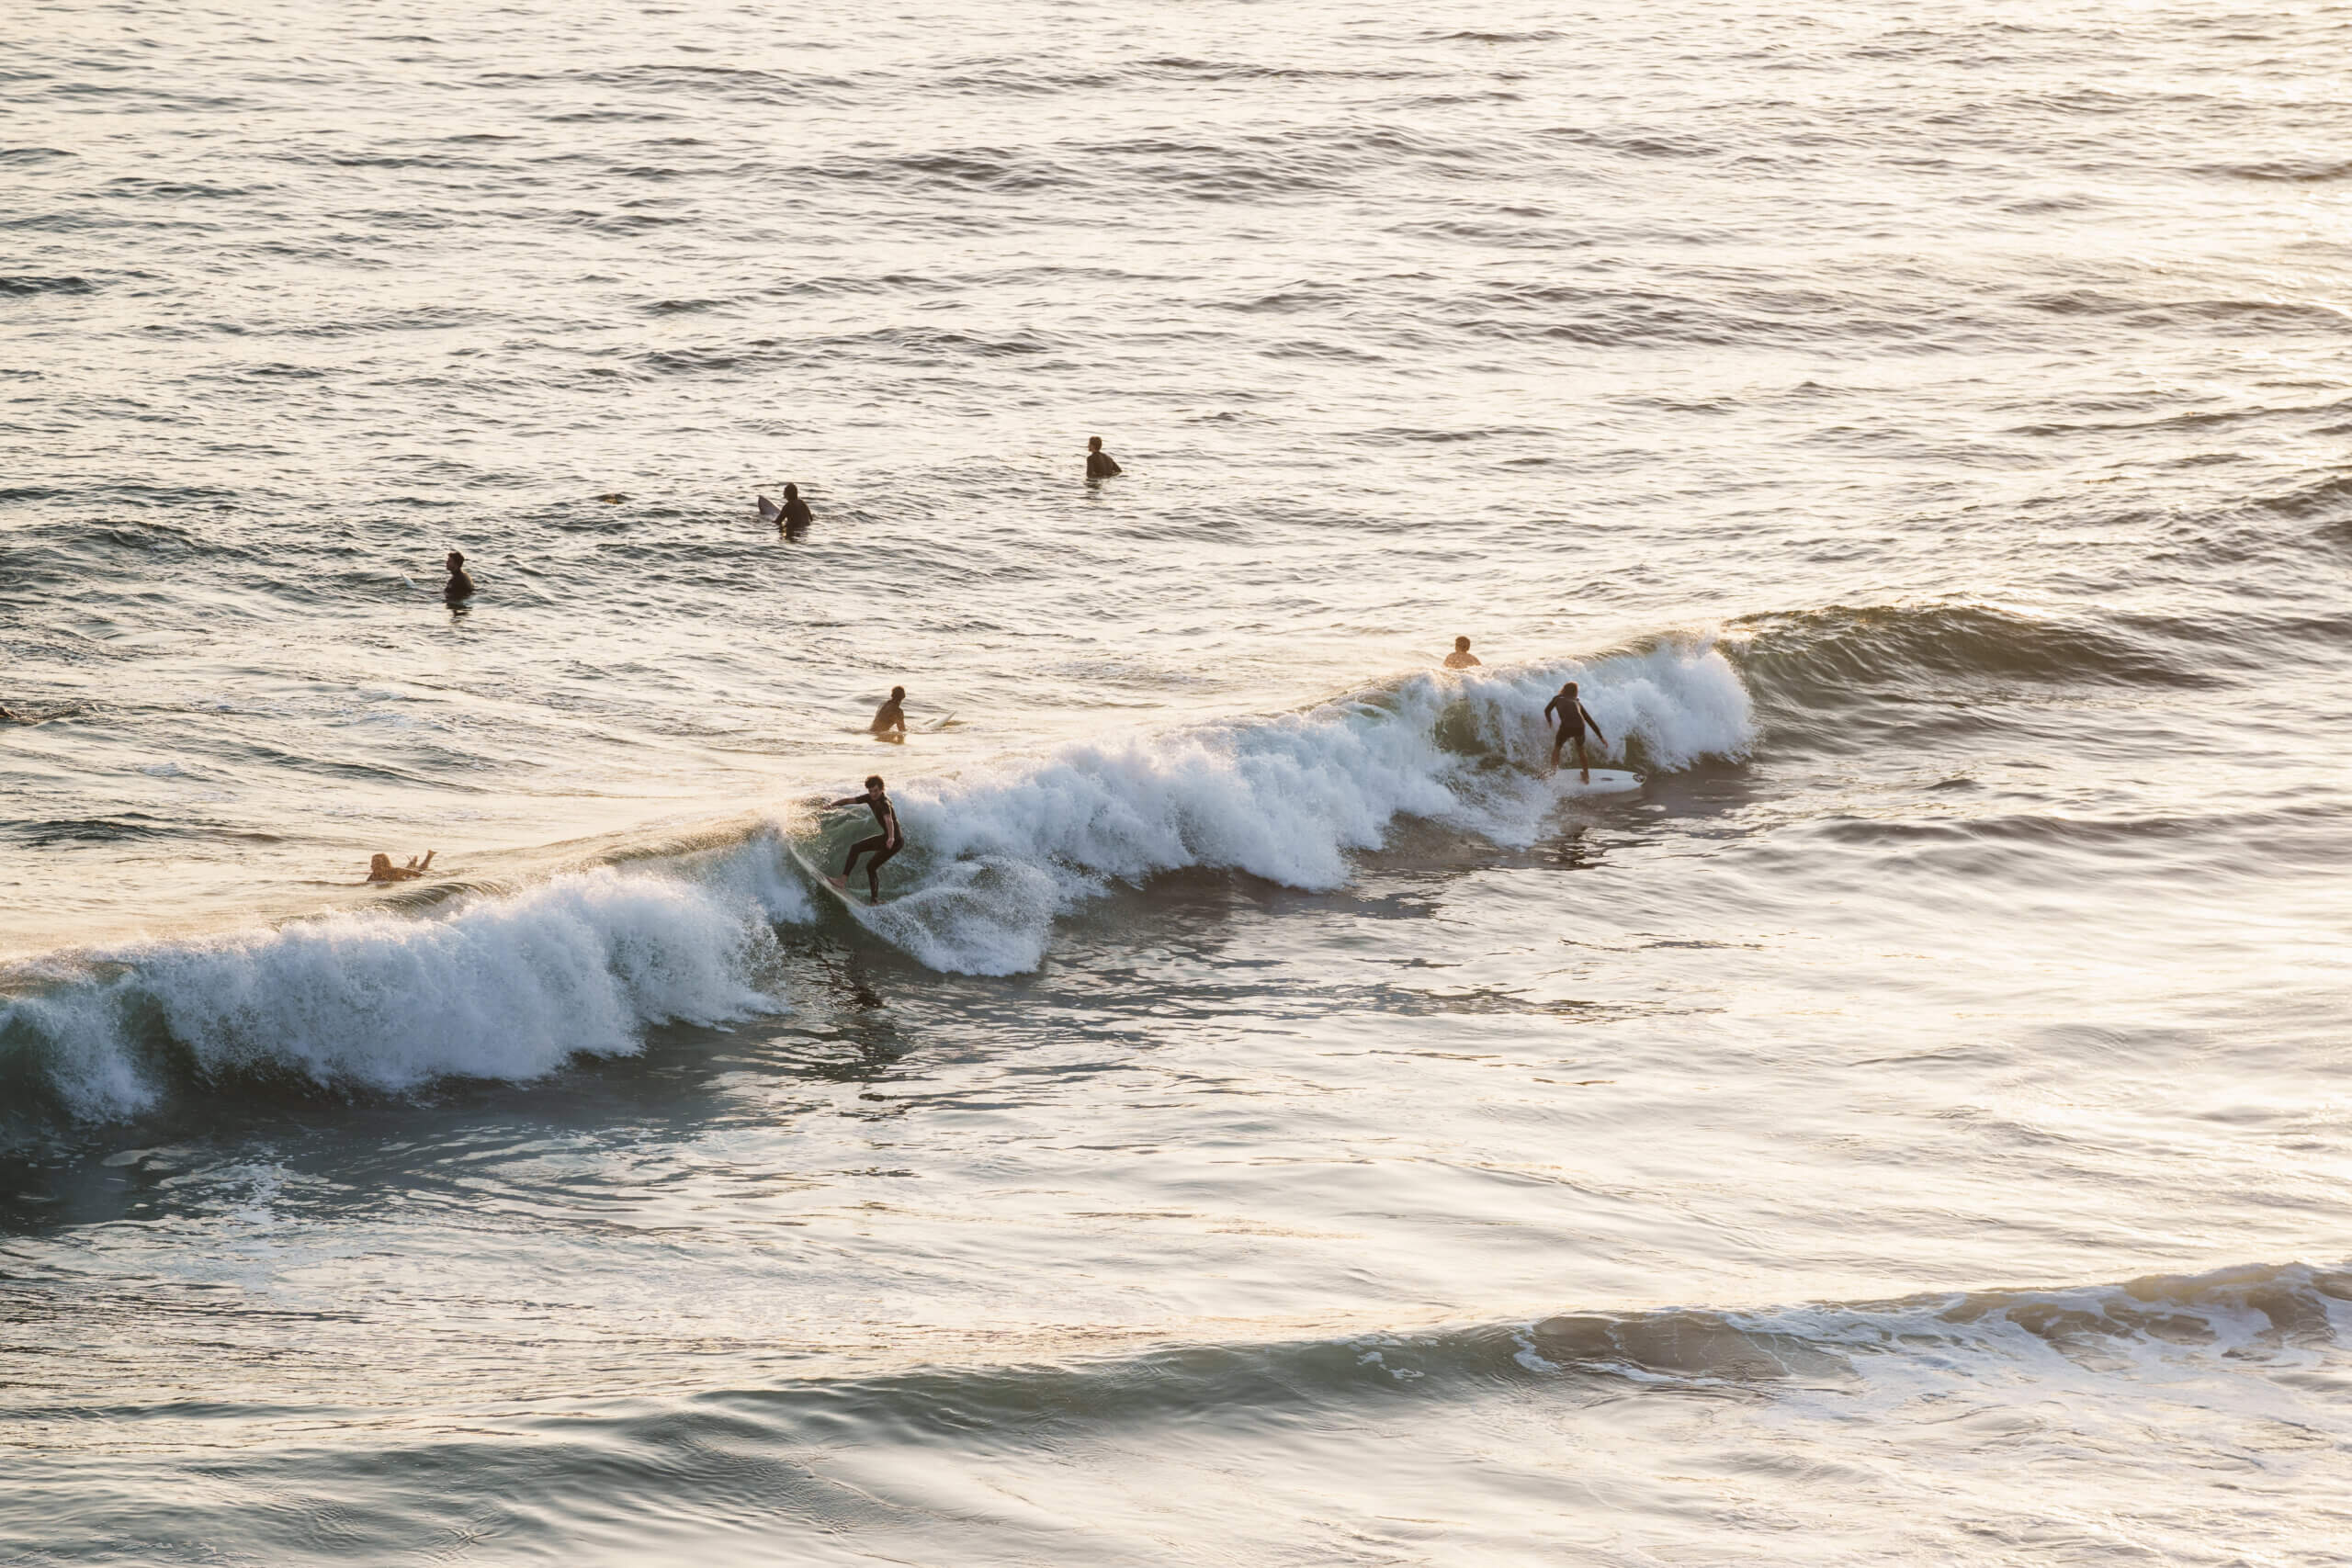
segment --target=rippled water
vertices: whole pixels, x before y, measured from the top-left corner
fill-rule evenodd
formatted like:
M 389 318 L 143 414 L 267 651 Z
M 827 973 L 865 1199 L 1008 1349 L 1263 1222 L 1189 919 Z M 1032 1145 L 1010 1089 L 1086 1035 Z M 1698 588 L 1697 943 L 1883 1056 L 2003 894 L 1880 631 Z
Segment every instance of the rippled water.
M 1864 6 L 1763 10 L 1688 3 L 1587 9 L 1018 4 L 805 17 L 760 6 L 43 8 L 0 46 L 0 1539 L 11 1562 L 2324 1562 L 2352 1561 L 2346 769 L 2352 199 L 2340 6 Z M 851 916 L 808 882 L 863 827 L 816 808 L 879 768 L 910 833 L 885 908 Z M 1543 700 L 1573 677 L 1612 742 L 1594 792 L 1544 778 Z M 387 892 L 356 886 L 368 853 L 435 851 L 441 877 Z M 894 682 L 919 729 L 900 750 L 860 732 Z M 797 541 L 754 514 L 789 479 L 817 511 Z M 453 547 L 481 587 L 454 612 L 436 589 Z M 1089 434 L 1127 472 L 1083 483 Z M 1436 670 L 1458 633 L 1486 666 Z

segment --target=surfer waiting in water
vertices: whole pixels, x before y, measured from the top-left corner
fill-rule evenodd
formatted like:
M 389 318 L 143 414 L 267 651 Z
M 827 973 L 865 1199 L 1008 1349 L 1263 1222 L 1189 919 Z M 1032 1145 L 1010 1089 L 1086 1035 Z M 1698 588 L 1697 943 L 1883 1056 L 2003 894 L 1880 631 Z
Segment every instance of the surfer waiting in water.
M 798 491 L 797 484 L 787 482 L 784 489 L 785 500 L 780 511 L 779 525 L 788 536 L 797 536 L 807 529 L 813 521 L 812 510 Z
M 444 560 L 449 575 L 444 589 L 444 599 L 453 602 L 469 597 L 475 592 L 475 584 L 464 569 L 464 557 L 459 551 L 450 550 Z
M 1470 639 L 1465 636 L 1458 636 L 1454 640 L 1453 651 L 1443 659 L 1443 667 L 1450 669 L 1460 669 L 1482 666 L 1482 661 L 1470 651 Z
M 832 880 L 846 892 L 846 879 L 854 874 L 861 855 L 872 854 L 868 866 L 870 903 L 880 903 L 878 874 L 881 866 L 901 850 L 904 840 L 894 808 L 888 797 L 882 777 L 875 775 L 865 779 L 865 793 L 829 803 L 827 810 L 864 805 L 869 807 L 881 831 L 850 846 L 842 876 Z
M 1121 466 L 1102 450 L 1102 437 L 1096 436 L 1089 438 L 1085 477 L 1091 481 L 1119 475 L 1123 472 Z
M 1546 718 L 1556 718 L 1557 727 L 1551 757 L 1551 772 L 1557 773 L 1562 747 L 1573 740 L 1581 783 L 1590 784 L 1586 730 L 1589 727 L 1593 737 L 1605 747 L 1608 743 L 1599 726 L 1580 702 L 1577 682 L 1566 682 L 1556 695 L 1547 704 L 1544 711 Z
M 888 700 L 877 709 L 870 727 L 871 731 L 876 738 L 895 738 L 902 740 L 908 731 L 902 707 L 906 694 L 904 686 L 893 686 Z
M 389 855 L 381 852 L 375 853 L 371 858 L 368 874 L 363 885 L 391 883 L 422 878 L 428 874 L 435 852 L 429 851 L 421 858 L 412 856 L 404 867 L 394 867 Z

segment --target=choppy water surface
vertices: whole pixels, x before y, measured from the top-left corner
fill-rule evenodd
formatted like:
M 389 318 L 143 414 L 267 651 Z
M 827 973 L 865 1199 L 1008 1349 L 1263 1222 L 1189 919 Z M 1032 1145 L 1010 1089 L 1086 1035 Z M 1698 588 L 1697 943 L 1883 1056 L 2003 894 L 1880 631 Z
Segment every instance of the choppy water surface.
M 2322 1562 L 2352 1559 L 2346 693 L 2352 671 L 2352 189 L 2342 8 L 2066 6 L 934 6 L 879 17 L 739 6 L 40 7 L 1 45 L 1 703 L 0 1005 L 0 1540 L 18 1562 Z M 861 828 L 814 807 L 880 768 L 911 834 L 885 908 L 854 919 L 806 877 Z M 1637 787 L 1576 794 L 1543 778 L 1543 698 L 1573 676 Z M 387 893 L 353 886 L 369 852 L 434 849 L 448 876 Z M 894 682 L 923 733 L 885 749 L 856 731 Z M 752 507 L 790 479 L 818 521 L 786 542 Z M 435 589 L 455 547 L 482 586 L 456 614 Z M 1464 677 L 1434 669 L 1457 632 L 1488 661 Z M 1129 471 L 1080 482 L 1093 434 Z

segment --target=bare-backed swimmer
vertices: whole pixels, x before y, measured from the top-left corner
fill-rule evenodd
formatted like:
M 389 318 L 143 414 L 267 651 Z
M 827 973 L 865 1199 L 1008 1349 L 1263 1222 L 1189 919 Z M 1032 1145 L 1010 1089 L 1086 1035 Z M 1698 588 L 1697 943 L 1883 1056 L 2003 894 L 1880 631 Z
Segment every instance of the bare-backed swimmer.
M 459 551 L 450 550 L 445 558 L 445 564 L 449 575 L 443 591 L 445 599 L 453 603 L 470 596 L 476 592 L 475 584 L 464 569 L 465 557 Z
M 371 858 L 368 874 L 362 885 L 385 884 L 419 879 L 428 874 L 435 852 L 429 851 L 421 858 L 412 856 L 404 867 L 393 865 L 390 856 L 381 852 L 375 853 Z
M 1103 450 L 1101 436 L 1089 437 L 1086 473 L 1087 479 L 1095 480 L 1117 476 L 1123 472 L 1121 466 Z
M 1443 667 L 1450 669 L 1482 667 L 1482 660 L 1470 651 L 1470 639 L 1465 636 L 1458 636 L 1454 640 L 1453 651 L 1443 659 Z
M 877 710 L 870 727 L 871 733 L 879 738 L 903 739 L 908 731 L 902 707 L 907 694 L 902 686 L 893 686 L 888 699 Z
M 1573 740 L 1581 783 L 1591 783 L 1586 733 L 1587 728 L 1604 748 L 1608 743 L 1600 727 L 1579 701 L 1577 682 L 1566 682 L 1556 695 L 1547 704 L 1544 711 L 1546 718 L 1555 718 L 1557 727 L 1551 757 L 1551 772 L 1557 773 L 1562 748 Z
M 827 810 L 866 805 L 872 811 L 881 831 L 850 846 L 842 876 L 831 880 L 846 893 L 846 879 L 854 874 L 860 856 L 871 854 L 868 868 L 870 903 L 880 903 L 878 874 L 881 866 L 903 848 L 904 840 L 894 807 L 888 798 L 883 779 L 877 774 L 865 779 L 865 793 L 829 803 Z

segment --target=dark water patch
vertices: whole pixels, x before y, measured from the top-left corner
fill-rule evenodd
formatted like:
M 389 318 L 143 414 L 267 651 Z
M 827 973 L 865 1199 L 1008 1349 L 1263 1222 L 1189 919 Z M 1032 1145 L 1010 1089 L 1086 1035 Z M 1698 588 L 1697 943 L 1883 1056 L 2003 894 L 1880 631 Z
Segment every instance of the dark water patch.
M 2288 491 L 2250 501 L 2247 505 L 2250 510 L 2299 520 L 2337 522 L 2352 519 L 2352 472 L 2326 478 Z
M 68 150 L 41 146 L 0 148 L 0 165 L 32 166 L 75 158 L 80 155 Z
M 0 275 L 0 296 L 25 297 L 45 294 L 85 295 L 96 292 L 98 286 L 81 275 L 47 276 L 27 275 Z
M 2352 160 L 2309 159 L 2194 165 L 2188 172 L 2206 176 L 2262 182 L 2304 185 L 2334 183 L 2352 179 Z

